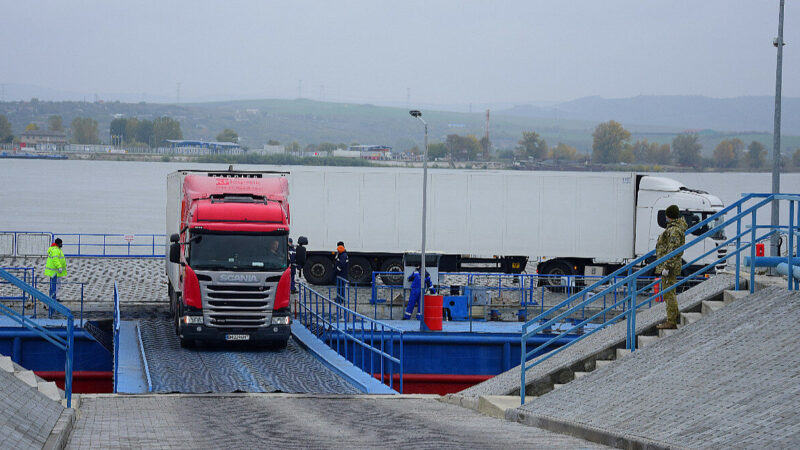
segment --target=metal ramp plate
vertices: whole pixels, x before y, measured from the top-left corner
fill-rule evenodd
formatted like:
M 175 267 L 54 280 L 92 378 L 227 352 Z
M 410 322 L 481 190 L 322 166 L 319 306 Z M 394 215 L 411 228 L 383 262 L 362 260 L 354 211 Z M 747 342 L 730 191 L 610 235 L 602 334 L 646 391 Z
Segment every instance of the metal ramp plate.
M 234 350 L 224 347 L 182 349 L 171 322 L 160 320 L 142 320 L 139 324 L 145 356 L 151 377 L 153 392 L 207 393 L 212 392 L 271 392 L 337 394 L 359 394 L 359 390 L 337 375 L 290 338 L 287 349 L 278 351 L 266 349 L 245 348 Z

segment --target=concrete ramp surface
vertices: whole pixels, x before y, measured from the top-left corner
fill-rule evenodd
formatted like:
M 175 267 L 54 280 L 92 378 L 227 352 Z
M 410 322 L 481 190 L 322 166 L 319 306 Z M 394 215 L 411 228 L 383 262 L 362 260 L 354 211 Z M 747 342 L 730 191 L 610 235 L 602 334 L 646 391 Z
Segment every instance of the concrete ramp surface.
M 800 448 L 800 382 L 800 342 L 796 333 L 800 303 L 800 293 L 778 288 L 768 288 L 737 301 L 620 360 L 544 395 L 530 400 L 521 408 L 507 411 L 505 418 L 549 429 L 556 429 L 583 437 L 595 436 L 601 442 L 616 445 L 653 445 L 657 447 L 724 448 Z
M 45 445 L 64 408 L 59 401 L 55 401 L 42 394 L 36 387 L 37 381 L 32 372 L 26 371 L 15 365 L 7 370 L 11 366 L 10 359 L 3 357 L 5 360 L 0 368 L 0 448 L 17 449 L 40 449 Z M 25 373 L 18 371 L 22 369 Z
M 333 372 L 292 339 L 285 350 L 275 350 L 251 348 L 233 349 L 229 346 L 201 347 L 193 349 L 182 349 L 171 322 L 161 320 L 144 320 L 139 322 L 144 350 L 154 392 L 164 393 L 175 392 L 185 393 L 274 392 L 332 394 L 355 394 L 361 392 Z

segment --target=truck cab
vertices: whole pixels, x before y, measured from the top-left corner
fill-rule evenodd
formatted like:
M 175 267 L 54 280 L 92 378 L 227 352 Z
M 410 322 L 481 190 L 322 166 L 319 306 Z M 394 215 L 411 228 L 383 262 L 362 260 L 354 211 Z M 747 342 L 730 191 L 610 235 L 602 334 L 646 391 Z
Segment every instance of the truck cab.
M 285 347 L 290 334 L 290 272 L 288 262 L 289 209 L 286 200 L 288 186 L 284 177 L 259 177 L 254 173 L 227 172 L 217 174 L 178 172 L 169 195 L 177 195 L 180 189 L 180 207 L 175 201 L 176 211 L 167 210 L 169 237 L 167 269 L 171 310 L 176 332 L 183 345 L 191 345 L 198 341 L 242 341 L 273 344 L 279 347 Z M 170 231 L 170 223 L 178 228 Z
M 689 188 L 675 180 L 663 177 L 642 176 L 639 181 L 636 211 L 636 235 L 635 254 L 640 256 L 655 248 L 659 235 L 665 230 L 666 222 L 665 209 L 673 204 L 678 206 L 689 227 L 704 220 L 723 209 L 724 205 L 718 197 L 703 191 Z M 723 232 L 719 232 L 703 240 L 703 245 L 690 247 L 683 255 L 684 263 L 689 262 L 710 251 L 707 256 L 694 263 L 695 266 L 704 266 L 725 255 L 728 250 L 720 245 L 726 240 Z M 708 226 L 694 231 L 686 237 L 687 241 L 708 231 Z M 719 217 L 716 224 L 720 224 L 725 220 Z

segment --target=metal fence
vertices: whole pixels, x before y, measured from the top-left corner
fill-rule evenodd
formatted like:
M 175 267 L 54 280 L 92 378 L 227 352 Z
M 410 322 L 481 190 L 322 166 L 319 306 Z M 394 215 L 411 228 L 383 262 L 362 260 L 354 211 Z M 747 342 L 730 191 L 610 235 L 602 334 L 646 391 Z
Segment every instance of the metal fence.
M 36 296 L 32 296 L 24 290 L 20 289 L 9 281 L 0 279 L 0 300 L 9 308 L 13 310 L 19 310 L 19 314 L 29 316 L 33 318 L 62 318 L 57 310 L 42 308 L 42 303 Z M 58 279 L 59 289 L 59 304 L 79 302 L 79 319 L 77 327 L 82 329 L 84 321 L 84 307 L 86 282 L 65 282 Z M 2 267 L 8 272 L 38 291 L 49 288 L 50 279 L 37 274 L 34 267 Z
M 165 234 L 104 234 L 35 232 L 21 231 L 0 231 L 0 257 L 46 256 L 48 248 L 56 238 L 62 239 L 62 246 L 65 256 L 74 257 L 123 257 L 160 258 L 165 256 Z
M 387 383 L 389 387 L 403 393 L 403 354 L 404 334 L 403 330 L 365 316 L 347 307 L 340 296 L 341 305 L 330 294 L 326 296 L 316 291 L 303 282 L 298 282 L 299 291 L 294 310 L 295 318 L 316 336 L 339 354 L 365 372 Z M 340 285 L 344 297 L 349 297 L 348 292 L 352 287 L 346 281 Z M 394 387 L 395 374 L 399 375 L 398 388 Z
M 525 321 L 530 315 L 541 313 L 602 278 L 601 276 L 585 276 L 579 275 L 559 276 L 530 274 L 464 273 L 442 272 L 434 283 L 440 295 L 444 295 L 444 317 L 453 320 L 514 320 Z M 352 287 L 345 300 L 357 304 L 357 298 L 364 298 L 357 293 L 369 289 L 369 301 L 374 319 L 395 319 L 396 308 L 405 308 L 408 303 L 409 290 L 400 285 L 386 284 L 382 281 L 393 277 L 403 277 L 401 272 L 374 272 L 371 287 Z M 621 311 L 625 310 L 626 304 L 617 304 L 618 298 L 627 294 L 628 285 L 621 285 L 612 290 L 600 293 L 603 287 L 584 292 L 587 297 L 599 295 L 597 305 L 574 312 L 566 321 L 582 320 L 595 309 L 604 309 L 611 305 Z M 653 282 L 656 277 L 637 277 L 636 285 L 641 288 Z M 638 295 L 643 297 L 659 289 L 660 285 L 653 284 L 646 290 L 642 290 Z M 466 308 L 466 314 L 457 317 L 453 315 L 453 309 Z M 703 281 L 706 277 L 697 277 L 687 282 L 693 285 Z M 594 322 L 606 321 L 605 313 Z M 379 317 L 379 307 L 381 307 L 383 317 Z M 650 300 L 647 306 L 653 306 Z

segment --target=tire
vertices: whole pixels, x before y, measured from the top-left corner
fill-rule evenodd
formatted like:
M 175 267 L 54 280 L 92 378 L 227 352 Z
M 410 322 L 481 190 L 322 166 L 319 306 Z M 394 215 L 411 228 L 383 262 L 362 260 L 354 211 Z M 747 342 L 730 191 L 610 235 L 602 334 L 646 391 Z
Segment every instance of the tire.
M 354 284 L 371 284 L 373 270 L 369 261 L 365 257 L 355 256 L 349 259 L 348 279 Z
M 176 304 L 175 297 L 176 299 L 176 294 L 171 283 L 172 282 L 168 282 L 168 289 L 169 309 L 170 317 L 174 317 L 175 315 L 175 310 Z
M 398 272 L 402 273 L 404 270 L 403 264 L 401 258 L 388 258 L 381 263 L 380 272 Z M 382 274 L 380 277 L 382 282 L 387 285 L 403 285 L 403 275 L 390 275 Z
M 180 328 L 179 324 L 180 318 L 180 306 L 179 301 L 176 294 L 176 300 L 172 309 L 172 317 L 175 330 L 175 333 L 178 337 L 180 334 Z
M 191 339 L 188 339 L 180 338 L 180 346 L 183 348 L 189 349 L 193 348 L 197 345 L 196 344 L 195 340 Z
M 323 256 L 312 256 L 308 258 L 303 270 L 303 274 L 305 278 L 309 283 L 317 285 L 323 285 L 330 284 L 333 280 L 334 265 L 330 258 Z
M 566 292 L 566 287 L 561 286 L 562 282 L 561 277 L 575 274 L 571 266 L 564 262 L 560 261 L 553 261 L 546 264 L 545 268 L 538 274 L 547 276 L 540 280 L 540 283 L 552 292 L 557 292 L 561 293 Z
M 283 350 L 287 348 L 288 344 L 288 339 L 280 341 L 274 342 L 270 345 L 270 349 L 277 350 Z

